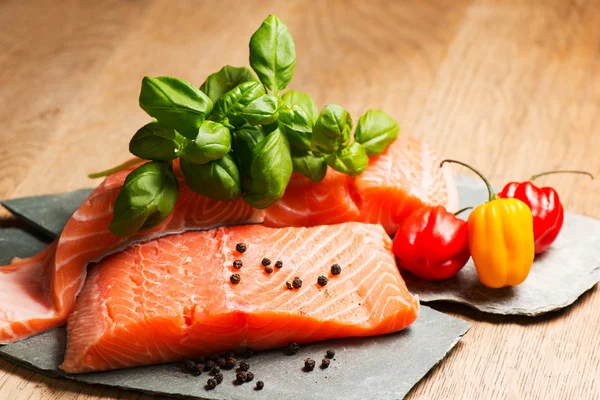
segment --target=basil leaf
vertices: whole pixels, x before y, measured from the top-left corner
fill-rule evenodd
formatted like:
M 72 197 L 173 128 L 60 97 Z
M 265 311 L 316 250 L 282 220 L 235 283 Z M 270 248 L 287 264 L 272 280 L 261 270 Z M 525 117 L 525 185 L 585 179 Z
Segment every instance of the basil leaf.
M 249 81 L 256 81 L 256 78 L 248 68 L 244 67 L 235 67 L 227 65 L 220 70 L 208 76 L 204 83 L 200 86 L 200 90 L 208 96 L 214 103 L 224 94 L 240 84 L 241 83 Z
M 241 196 L 241 189 L 239 171 L 231 155 L 228 154 L 221 158 L 204 164 L 196 164 L 182 159 L 180 165 L 188 185 L 192 191 L 201 195 L 214 199 L 222 201 L 233 201 Z
M 311 147 L 312 130 L 313 131 L 311 122 L 305 111 L 299 106 L 295 105 L 290 109 L 280 111 L 278 122 L 279 127 L 286 136 L 291 147 L 298 150 L 308 151 Z
M 357 126 L 355 134 L 355 140 L 362 144 L 369 156 L 375 156 L 380 154 L 397 138 L 400 128 L 397 122 L 381 110 L 372 109 L 367 111 L 359 120 Z
M 244 125 L 245 121 L 241 116 L 242 111 L 246 108 L 247 105 L 266 93 L 266 92 L 263 86 L 260 82 L 252 81 L 242 83 L 220 97 L 214 108 L 213 119 L 217 121 L 222 121 L 227 118 L 229 123 L 234 126 L 237 127 Z
M 306 114 L 308 118 L 311 123 L 311 129 L 315 123 L 318 116 L 318 110 L 314 101 L 311 96 L 302 92 L 294 90 L 290 90 L 282 96 L 282 100 L 291 108 L 294 106 L 300 107 Z
M 202 164 L 219 159 L 231 151 L 231 136 L 228 128 L 219 123 L 211 121 L 204 121 L 199 130 L 196 137 L 190 141 L 181 154 L 181 158 L 194 163 Z
M 163 77 L 153 78 L 147 76 L 143 78 L 139 101 L 140 107 L 151 116 L 157 119 L 159 123 L 165 127 L 174 129 L 184 136 L 189 138 L 194 137 L 203 121 L 211 112 L 213 105 L 212 101 L 201 91 L 186 81 L 170 77 Z
M 232 146 L 233 150 L 233 155 L 235 158 L 240 171 L 242 182 L 242 187 L 246 190 L 250 190 L 251 186 L 250 169 L 253 160 L 252 156 L 254 148 L 265 138 L 264 130 L 257 126 L 253 126 L 247 125 L 232 132 L 233 142 Z
M 245 121 L 252 125 L 266 124 L 270 124 L 276 121 L 279 116 L 279 100 L 277 97 L 266 94 L 255 100 L 245 107 L 241 114 Z
M 293 172 L 301 174 L 311 179 L 312 182 L 319 182 L 324 179 L 327 171 L 327 165 L 325 161 L 322 157 L 317 157 L 310 152 L 302 153 L 297 155 L 292 151 L 291 157 L 292 157 Z
M 152 227 L 163 221 L 171 212 L 175 204 L 178 193 L 178 184 L 170 163 L 152 161 L 144 164 L 132 171 L 126 178 L 123 186 L 114 203 L 114 215 L 109 227 L 110 232 L 119 236 L 128 236 L 140 230 Z
M 292 78 L 296 61 L 295 46 L 293 39 L 287 28 L 279 18 L 273 15 L 269 15 L 250 39 L 250 57 L 249 61 L 252 68 L 257 74 L 263 84 L 276 95 L 288 85 Z
M 252 153 L 252 162 L 250 168 L 250 174 L 251 182 L 249 192 L 244 197 L 245 201 L 254 208 L 264 209 L 271 205 L 281 198 L 289 181 L 293 169 L 290 152 L 289 145 L 283 133 L 278 128 L 257 144 Z
M 331 104 L 324 107 L 316 121 L 313 131 L 311 147 L 313 151 L 329 154 L 334 153 L 340 149 L 347 147 L 350 141 L 352 126 L 352 120 L 349 114 L 342 106 Z
M 168 161 L 177 158 L 188 142 L 186 138 L 173 129 L 162 127 L 158 122 L 151 122 L 138 130 L 129 143 L 129 151 L 134 155 L 143 159 L 161 161 Z
M 364 171 L 368 164 L 369 160 L 367 153 L 363 146 L 357 142 L 353 142 L 351 145 L 340 150 L 326 159 L 328 165 L 330 165 L 333 169 L 346 174 L 352 177 L 358 176 Z

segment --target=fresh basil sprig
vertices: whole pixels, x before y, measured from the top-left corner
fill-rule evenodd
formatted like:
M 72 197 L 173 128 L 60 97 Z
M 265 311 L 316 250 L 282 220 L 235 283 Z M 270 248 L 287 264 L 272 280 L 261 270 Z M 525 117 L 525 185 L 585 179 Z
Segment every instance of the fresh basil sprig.
M 236 127 L 243 126 L 245 122 L 241 115 L 244 109 L 253 101 L 266 94 L 264 87 L 260 82 L 252 81 L 248 81 L 240 84 L 224 94 L 219 98 L 214 108 L 212 119 L 216 121 L 226 121 Z
M 337 152 L 327 157 L 327 164 L 337 171 L 344 173 L 352 177 L 358 176 L 364 171 L 368 164 L 369 159 L 364 147 L 360 143 L 354 142 L 347 147 L 337 151 Z
M 369 156 L 376 156 L 380 154 L 397 138 L 400 128 L 396 121 L 382 111 L 373 109 L 366 112 L 359 120 L 356 129 L 355 136 L 355 140 L 363 145 L 366 151 Z
M 231 136 L 228 128 L 219 123 L 211 121 L 204 121 L 200 127 L 195 138 L 190 139 L 180 155 L 181 158 L 194 163 L 201 164 L 220 159 L 229 153 L 231 149 Z
M 235 67 L 227 65 L 217 72 L 210 75 L 200 87 L 200 90 L 206 94 L 211 100 L 214 103 L 224 94 L 240 84 L 249 81 L 256 81 L 255 77 L 249 69 L 245 67 Z
M 248 192 L 244 197 L 245 201 L 253 207 L 263 209 L 273 204 L 283 196 L 291 175 L 293 169 L 289 146 L 287 140 L 280 130 L 276 129 L 255 146 L 252 153 L 252 161 L 250 167 L 250 187 Z
M 162 126 L 157 122 L 151 122 L 138 130 L 129 143 L 129 151 L 136 156 L 145 159 L 160 161 L 170 161 L 180 156 L 183 149 L 188 145 L 188 140 L 172 128 L 166 128 Z
M 252 68 L 257 74 L 262 83 L 275 95 L 278 95 L 281 90 L 285 89 L 293 77 L 296 59 L 295 44 L 287 28 L 279 18 L 273 15 L 269 15 L 258 29 L 252 36 L 250 40 L 250 64 Z
M 370 155 L 379 155 L 398 135 L 399 125 L 381 110 L 370 110 L 359 119 L 353 139 L 353 122 L 349 113 L 341 106 L 333 104 L 325 106 L 319 113 L 312 96 L 294 89 L 283 93 L 293 77 L 296 61 L 295 44 L 285 24 L 271 14 L 251 37 L 249 62 L 259 81 L 249 68 L 227 66 L 208 76 L 199 89 L 186 81 L 171 77 L 144 77 L 138 103 L 155 120 L 139 129 L 130 141 L 130 153 L 150 162 L 144 163 L 128 175 L 114 205 L 114 217 L 108 229 L 116 235 L 129 235 L 157 224 L 166 219 L 176 203 L 178 191 L 178 181 L 173 171 L 173 165 L 178 165 L 189 188 L 196 193 L 221 201 L 230 201 L 242 198 L 253 207 L 265 209 L 283 196 L 293 172 L 304 175 L 314 182 L 324 180 L 328 167 L 353 177 L 359 175 L 367 167 Z M 137 159 L 92 176 L 99 177 L 141 162 Z
M 182 171 L 191 190 L 201 195 L 223 201 L 231 201 L 240 197 L 242 193 L 239 172 L 236 164 L 232 156 L 228 154 L 221 158 L 204 164 L 196 164 L 183 159 L 180 164 Z
M 168 217 L 174 207 L 178 194 L 178 184 L 170 163 L 153 161 L 144 164 L 132 171 L 126 178 L 123 186 L 115 201 L 113 218 L 108 228 L 113 234 L 121 236 L 128 236 L 142 229 L 149 228 L 158 224 Z
M 143 77 L 139 100 L 139 106 L 151 116 L 157 119 L 162 126 L 175 129 L 184 136 L 193 138 L 197 130 L 212 110 L 213 104 L 209 97 L 188 82 L 170 77 Z

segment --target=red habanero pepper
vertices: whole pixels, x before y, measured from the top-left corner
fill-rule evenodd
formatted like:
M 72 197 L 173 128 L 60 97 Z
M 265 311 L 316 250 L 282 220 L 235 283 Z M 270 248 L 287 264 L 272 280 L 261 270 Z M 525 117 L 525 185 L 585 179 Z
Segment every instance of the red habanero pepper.
M 457 274 L 469 260 L 470 256 L 468 241 L 468 230 L 466 222 L 455 216 L 468 208 L 462 209 L 454 215 L 441 206 L 427 207 L 418 209 L 405 219 L 395 236 L 393 244 L 393 251 L 398 258 L 400 267 L 419 277 L 432 281 L 447 279 Z
M 539 254 L 545 251 L 556 239 L 562 227 L 564 218 L 564 211 L 557 192 L 552 187 L 537 187 L 531 181 L 541 176 L 557 173 L 572 173 L 585 174 L 594 179 L 590 173 L 583 171 L 558 170 L 556 171 L 549 171 L 532 176 L 527 182 L 511 182 L 507 184 L 498 195 L 502 198 L 515 198 L 520 200 L 527 204 L 531 210 L 533 218 L 533 223 L 535 247 L 535 254 Z

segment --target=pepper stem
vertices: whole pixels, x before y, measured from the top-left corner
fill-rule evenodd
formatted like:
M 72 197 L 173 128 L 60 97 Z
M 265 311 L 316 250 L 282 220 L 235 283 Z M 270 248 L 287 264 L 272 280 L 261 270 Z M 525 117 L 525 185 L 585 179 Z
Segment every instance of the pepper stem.
M 489 197 L 489 201 L 495 200 L 499 198 L 497 194 L 494 191 L 491 185 L 487 179 L 478 171 L 469 165 L 460 161 L 449 159 L 444 159 L 440 164 L 440 168 L 447 162 L 451 163 L 455 163 L 463 166 L 469 169 L 478 175 L 484 182 L 487 188 Z
M 532 176 L 529 180 L 529 181 L 533 181 L 539 177 L 549 175 L 551 174 L 564 173 L 581 174 L 589 176 L 592 180 L 595 177 L 590 173 L 586 171 L 574 170 L 551 170 L 553 171 L 548 171 L 537 174 Z
M 134 158 L 112 168 L 102 171 L 94 173 L 89 174 L 87 178 L 94 179 L 104 177 L 112 174 L 134 165 L 139 163 L 139 162 L 143 160 L 139 158 Z
M 463 208 L 454 213 L 455 216 L 457 216 L 461 213 L 469 209 L 473 209 L 473 207 L 466 207 L 464 208 Z

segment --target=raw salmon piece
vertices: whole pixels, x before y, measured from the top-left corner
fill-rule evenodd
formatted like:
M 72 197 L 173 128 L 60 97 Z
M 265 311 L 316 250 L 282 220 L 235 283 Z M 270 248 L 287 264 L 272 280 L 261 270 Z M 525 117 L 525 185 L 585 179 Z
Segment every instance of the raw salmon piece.
M 342 223 L 357 220 L 360 214 L 356 201 L 353 197 L 353 181 L 349 176 L 329 168 L 325 177 L 321 182 L 314 183 L 308 178 L 299 174 L 293 174 L 285 193 L 284 198 L 268 208 L 264 223 L 268 227 L 307 226 Z
M 354 182 L 357 194 L 359 198 L 360 215 L 358 221 L 381 224 L 389 234 L 395 234 L 403 220 L 415 210 L 426 205 L 435 206 L 440 205 L 451 211 L 455 211 L 458 206 L 458 195 L 449 164 L 439 168 L 442 158 L 437 152 L 427 145 L 415 138 L 409 137 L 400 137 L 378 157 L 371 159 L 367 168 Z
M 397 269 L 389 237 L 381 226 L 353 222 L 312 228 L 267 228 L 259 225 L 230 227 L 170 236 L 139 244 L 105 259 L 92 268 L 74 311 L 67 322 L 68 342 L 65 361 L 60 368 L 70 373 L 112 369 L 172 361 L 246 346 L 258 350 L 283 346 L 292 341 L 305 343 L 334 338 L 379 335 L 398 331 L 408 326 L 418 317 L 419 301 L 409 293 Z M 273 262 L 283 260 L 283 267 L 267 275 L 260 263 L 265 256 Z M 303 280 L 301 289 L 288 290 L 285 283 L 297 276 Z M 342 274 L 335 276 L 330 275 L 330 266 L 335 263 L 342 265 Z M 324 288 L 317 284 L 318 275 L 329 276 L 329 282 Z M 241 255 L 234 248 L 238 242 L 247 243 L 247 251 Z M 241 282 L 235 285 L 230 282 L 231 273 L 241 274 Z M 244 261 L 240 270 L 231 267 L 235 258 Z
M 166 220 L 154 228 L 140 232 L 128 237 L 118 237 L 108 231 L 108 226 L 112 218 L 114 201 L 130 169 L 121 171 L 108 177 L 86 200 L 68 221 L 61 235 L 50 247 L 31 258 L 17 261 L 8 266 L 0 267 L 0 343 L 9 343 L 63 324 L 74 307 L 76 296 L 83 284 L 86 274 L 86 266 L 91 262 L 97 261 L 107 255 L 121 250 L 133 243 L 187 230 L 208 229 L 224 225 L 246 223 L 261 223 L 265 212 L 250 208 L 244 201 L 222 202 L 197 195 L 187 187 L 177 166 L 175 172 L 179 180 L 180 190 L 174 210 Z
M 425 205 L 441 205 L 450 210 L 455 210 L 458 205 L 458 196 L 449 165 L 439 168 L 442 157 L 432 149 L 417 139 L 409 137 L 399 137 L 382 155 L 371 159 L 368 167 L 361 175 L 354 179 L 329 168 L 325 179 L 318 183 L 313 183 L 305 177 L 298 175 L 293 176 L 283 198 L 266 210 L 265 225 L 273 227 L 292 226 L 310 226 L 355 221 L 382 224 L 389 234 L 395 233 L 403 219 L 415 210 Z

